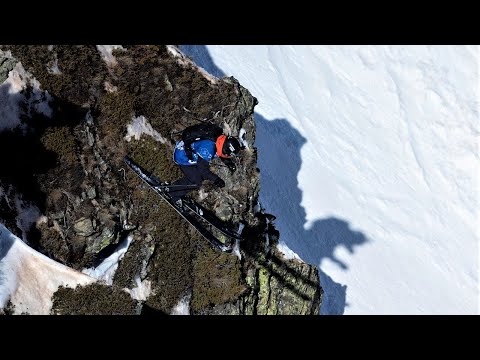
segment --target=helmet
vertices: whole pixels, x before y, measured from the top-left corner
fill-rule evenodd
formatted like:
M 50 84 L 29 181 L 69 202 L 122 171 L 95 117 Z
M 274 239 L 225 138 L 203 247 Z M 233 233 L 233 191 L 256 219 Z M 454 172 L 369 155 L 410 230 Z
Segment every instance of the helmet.
M 236 138 L 231 136 L 227 136 L 222 149 L 223 154 L 227 155 L 228 156 L 237 156 L 241 149 L 240 143 L 239 142 Z
M 237 156 L 241 149 L 241 146 L 239 142 L 236 138 L 231 136 L 221 135 L 217 140 L 217 155 L 221 157 L 228 158 L 228 157 Z

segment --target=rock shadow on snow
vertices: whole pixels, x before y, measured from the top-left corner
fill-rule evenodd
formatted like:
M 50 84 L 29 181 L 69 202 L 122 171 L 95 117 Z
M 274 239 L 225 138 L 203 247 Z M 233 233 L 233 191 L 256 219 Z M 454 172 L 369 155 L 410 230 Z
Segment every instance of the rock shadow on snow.
M 277 216 L 277 228 L 280 232 L 280 241 L 283 242 L 306 262 L 318 266 L 321 285 L 324 291 L 323 299 L 321 307 L 321 314 L 340 315 L 345 312 L 347 286 L 337 282 L 329 275 L 322 271 L 319 264 L 325 259 L 332 261 L 345 271 L 349 268 L 347 264 L 335 256 L 335 250 L 340 246 L 345 247 L 350 253 L 354 253 L 355 247 L 365 244 L 368 240 L 362 233 L 351 229 L 348 222 L 332 217 L 315 221 L 309 229 L 304 229 L 306 218 L 305 209 L 301 206 L 302 194 L 297 179 L 302 163 L 301 150 L 307 141 L 296 129 L 292 127 L 287 119 L 278 119 L 268 120 L 255 111 L 256 131 L 256 141 L 254 145 L 258 148 L 258 166 L 260 170 L 261 189 L 269 189 L 268 199 L 264 192 L 260 191 L 260 200 L 269 208 L 265 210 Z M 216 66 L 205 45 L 184 45 L 179 48 L 196 63 L 210 73 L 218 77 L 227 76 L 224 72 Z M 288 212 L 285 204 L 288 200 Z

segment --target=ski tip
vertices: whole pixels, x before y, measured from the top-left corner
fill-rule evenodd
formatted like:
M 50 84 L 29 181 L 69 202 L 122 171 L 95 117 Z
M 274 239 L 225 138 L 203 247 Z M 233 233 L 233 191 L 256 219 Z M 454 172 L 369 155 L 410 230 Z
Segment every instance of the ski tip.
M 227 253 L 231 253 L 233 249 L 232 247 L 226 246 L 221 246 L 220 249 L 223 252 Z

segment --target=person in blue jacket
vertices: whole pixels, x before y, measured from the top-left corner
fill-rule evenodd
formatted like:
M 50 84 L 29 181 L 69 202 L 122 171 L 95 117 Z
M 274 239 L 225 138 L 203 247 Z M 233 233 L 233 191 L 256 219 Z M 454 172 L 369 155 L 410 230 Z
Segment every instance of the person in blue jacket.
M 186 145 L 184 141 L 177 141 L 173 155 L 173 160 L 180 168 L 184 175 L 183 177 L 175 181 L 172 185 L 195 185 L 201 187 L 203 180 L 210 180 L 216 187 L 223 188 L 226 183 L 217 175 L 210 171 L 209 166 L 210 161 L 219 157 L 232 173 L 237 169 L 232 158 L 238 155 L 242 148 L 237 138 L 222 134 L 217 137 L 215 141 L 208 139 L 200 139 L 192 142 Z M 178 206 L 182 207 L 182 198 L 193 188 L 187 188 L 180 190 L 174 190 L 173 186 L 170 194 L 173 200 Z

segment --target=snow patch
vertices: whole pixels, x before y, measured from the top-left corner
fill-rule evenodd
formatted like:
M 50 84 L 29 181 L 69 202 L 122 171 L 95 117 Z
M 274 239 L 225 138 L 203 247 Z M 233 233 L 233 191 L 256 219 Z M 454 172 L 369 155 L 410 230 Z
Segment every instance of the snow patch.
M 41 85 L 31 74 L 24 69 L 20 61 L 10 73 L 9 78 L 4 82 L 10 84 L 11 86 L 10 94 L 16 94 L 30 87 L 32 91 L 32 95 L 27 102 L 27 116 L 31 115 L 32 111 L 38 113 L 42 114 L 50 118 L 52 115 L 52 110 L 49 104 L 52 100 L 52 99 L 48 92 L 41 90 Z M 26 101 L 22 94 L 23 99 L 21 100 Z
M 40 113 L 50 118 L 52 114 L 52 110 L 49 104 L 52 100 L 51 96 L 47 92 L 40 89 L 40 83 L 29 73 L 23 68 L 22 64 L 18 62 L 13 69 L 9 73 L 8 77 L 0 86 L 0 131 L 11 129 L 21 126 L 21 116 L 31 116 L 33 112 Z M 31 92 L 28 101 L 23 93 L 28 87 Z M 0 55 L 5 57 L 9 53 L 4 53 Z
M 241 260 L 242 258 L 240 251 L 240 239 L 236 239 L 235 242 L 232 252 Z M 245 225 L 244 223 L 240 223 L 237 232 L 238 234 L 242 234 Z
M 277 249 L 282 253 L 284 258 L 288 260 L 296 259 L 302 261 L 303 263 L 303 260 L 283 242 L 282 241 L 279 241 L 278 245 L 277 243 Z
M 14 306 L 16 315 L 21 313 L 49 315 L 52 305 L 52 294 L 57 291 L 59 286 L 74 288 L 78 285 L 85 285 L 93 283 L 95 279 L 59 263 L 34 250 L 13 234 L 2 224 L 0 224 L 0 308 L 4 308 L 10 300 Z
M 240 251 L 240 239 L 235 239 L 235 243 L 232 251 L 238 258 L 240 261 L 242 258 Z
M 117 61 L 115 57 L 113 56 L 112 51 L 115 49 L 119 49 L 124 50 L 124 48 L 120 45 L 97 45 L 97 50 L 100 52 L 101 56 L 108 66 L 113 66 L 117 65 Z
M 53 63 L 50 68 L 49 67 L 47 71 L 51 74 L 58 75 L 62 74 L 58 66 L 58 59 L 56 53 L 55 54 L 55 55 Z
M 198 199 L 200 202 L 204 200 L 208 197 L 209 193 L 205 190 L 202 188 L 201 187 L 198 191 Z
M 20 118 L 21 110 L 19 106 L 19 103 L 25 100 L 23 96 L 14 91 L 13 84 L 14 79 L 13 78 L 12 72 L 10 72 L 9 76 L 1 86 L 0 84 L 0 132 L 6 129 L 13 129 L 21 124 Z
M 247 149 L 249 149 L 249 145 L 246 139 L 246 130 L 243 128 L 241 128 L 238 136 L 241 144 Z
M 129 236 L 120 243 L 113 254 L 103 260 L 97 267 L 93 268 L 86 268 L 82 270 L 82 274 L 83 273 L 90 276 L 95 279 L 103 281 L 108 285 L 112 285 L 113 281 L 113 277 L 118 266 L 119 261 L 123 258 L 133 238 L 130 234 Z
M 34 205 L 28 203 L 23 200 L 19 195 L 15 195 L 15 205 L 17 212 L 16 224 L 18 228 L 22 231 L 22 237 L 23 241 L 27 243 L 27 234 L 32 226 L 39 218 L 41 214 L 39 209 Z
M 190 301 L 191 297 L 191 293 L 182 298 L 172 310 L 171 315 L 190 315 L 189 308 Z
M 183 66 L 187 67 L 191 67 L 195 69 L 200 72 L 203 76 L 213 84 L 216 84 L 218 80 L 218 78 L 217 78 L 206 71 L 201 67 L 196 64 L 185 55 L 180 49 L 173 45 L 167 45 L 167 49 L 171 55 L 172 55 L 176 58 L 178 63 Z
M 157 141 L 164 144 L 167 143 L 167 140 L 161 136 L 161 134 L 154 130 L 151 125 L 144 116 L 140 116 L 133 119 L 131 124 L 127 125 L 127 134 L 124 139 L 129 142 L 132 138 L 132 136 L 135 140 L 139 140 L 143 133 L 153 137 Z
M 110 82 L 106 81 L 104 83 L 104 87 L 105 91 L 106 91 L 111 93 L 116 92 L 118 91 L 118 87 L 111 84 Z
M 151 285 L 151 281 L 149 280 L 141 280 L 139 275 L 137 275 L 134 279 L 136 285 L 137 286 L 131 289 L 125 288 L 124 290 L 128 292 L 133 299 L 140 301 L 146 301 L 146 299 L 150 296 L 152 292 Z

